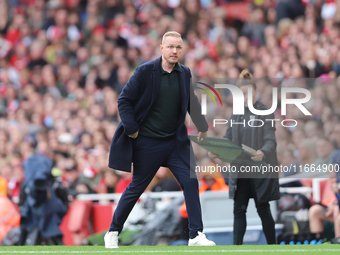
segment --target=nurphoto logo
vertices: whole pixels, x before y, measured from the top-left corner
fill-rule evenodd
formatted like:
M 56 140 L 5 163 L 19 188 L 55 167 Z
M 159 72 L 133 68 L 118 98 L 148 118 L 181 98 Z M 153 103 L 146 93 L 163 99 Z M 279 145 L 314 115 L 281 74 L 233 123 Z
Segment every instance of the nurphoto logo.
M 294 87 L 282 87 L 281 90 L 281 115 L 287 115 L 287 105 L 290 104 L 294 105 L 305 115 L 312 115 L 305 107 L 303 104 L 308 102 L 311 98 L 311 93 L 307 89 Z M 215 89 L 228 89 L 231 93 L 233 100 L 233 115 L 244 115 L 244 96 L 242 90 L 238 87 L 234 85 L 230 84 L 215 84 L 214 88 L 206 83 L 196 82 L 207 87 L 216 94 L 222 106 L 221 98 Z M 274 113 L 277 108 L 278 104 L 278 88 L 274 87 L 272 89 L 272 105 L 269 109 L 265 110 L 261 110 L 255 109 L 253 105 L 252 98 L 253 88 L 249 86 L 248 91 L 248 107 L 251 113 L 261 116 L 268 115 Z M 202 94 L 201 101 L 201 115 L 207 115 L 207 99 L 206 94 Z M 248 124 L 248 126 L 253 127 L 260 127 L 264 125 L 264 121 L 260 119 L 251 119 Z M 214 127 L 219 124 L 227 124 L 229 120 L 223 119 L 213 119 L 213 125 Z M 301 98 L 286 98 L 291 93 L 298 93 L 306 95 Z M 297 121 L 293 119 L 287 119 L 282 121 L 281 120 L 281 124 L 286 127 L 285 122 L 287 121 L 290 123 L 294 122 L 296 127 Z M 200 89 L 206 92 L 214 101 L 215 105 L 217 105 L 216 101 L 211 92 L 205 89 L 198 87 Z M 273 126 L 278 119 L 266 119 L 265 121 L 271 121 Z M 245 127 L 245 123 L 241 122 L 242 123 L 233 123 L 236 124 L 243 124 Z M 254 125 L 254 122 L 259 122 L 259 125 Z

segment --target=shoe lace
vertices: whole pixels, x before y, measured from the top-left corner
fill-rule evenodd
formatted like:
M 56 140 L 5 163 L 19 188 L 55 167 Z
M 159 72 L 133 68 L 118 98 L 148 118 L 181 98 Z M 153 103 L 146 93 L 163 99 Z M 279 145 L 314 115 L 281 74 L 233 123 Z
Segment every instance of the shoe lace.
M 110 235 L 110 242 L 112 243 L 116 243 L 118 240 L 118 236 L 116 235 Z
M 199 236 L 202 238 L 206 238 L 206 236 L 203 232 L 199 232 Z

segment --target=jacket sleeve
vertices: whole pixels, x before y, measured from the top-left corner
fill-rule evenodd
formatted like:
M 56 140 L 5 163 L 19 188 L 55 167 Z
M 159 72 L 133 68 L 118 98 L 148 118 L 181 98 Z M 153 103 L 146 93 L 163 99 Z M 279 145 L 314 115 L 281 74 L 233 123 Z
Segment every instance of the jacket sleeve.
M 230 140 L 232 140 L 232 134 L 231 121 L 233 117 L 233 115 L 232 115 L 229 120 L 228 122 L 228 126 L 226 131 L 226 135 L 225 133 L 224 138 L 226 138 Z
M 118 108 L 123 127 L 124 127 L 124 132 L 128 135 L 133 134 L 139 130 L 138 124 L 135 120 L 134 106 L 138 98 L 141 86 L 142 76 L 141 68 L 137 67 L 134 73 L 124 87 L 118 99 Z
M 273 153 L 276 153 L 276 147 L 277 145 L 275 135 L 275 130 L 276 130 L 275 126 L 275 122 L 269 121 L 264 121 L 264 125 L 262 131 L 263 138 L 264 142 L 264 144 L 260 150 L 264 153 L 265 157 L 266 158 L 271 157 L 269 156 Z M 268 119 L 275 119 L 274 116 L 274 114 L 267 115 Z M 273 122 L 274 124 L 274 125 L 272 124 Z
M 201 106 L 199 102 L 197 97 L 194 92 L 194 86 L 190 79 L 190 96 L 189 100 L 188 111 L 192 120 L 197 128 L 198 131 L 200 132 L 204 132 L 208 131 L 208 124 L 205 118 L 201 113 Z

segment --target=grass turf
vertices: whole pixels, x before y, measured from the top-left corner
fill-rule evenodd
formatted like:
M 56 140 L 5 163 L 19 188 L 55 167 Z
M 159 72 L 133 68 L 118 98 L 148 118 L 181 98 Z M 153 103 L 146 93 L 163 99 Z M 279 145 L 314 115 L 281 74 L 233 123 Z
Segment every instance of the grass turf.
M 5 254 L 11 255 L 12 254 L 87 254 L 91 255 L 119 254 L 184 254 L 186 255 L 191 254 L 209 254 L 209 255 L 226 253 L 227 254 L 235 254 L 239 255 L 244 254 L 248 255 L 252 253 L 270 255 L 299 254 L 314 255 L 318 254 L 322 255 L 335 254 L 340 254 L 340 245 L 322 244 L 324 245 L 260 245 L 226 246 L 204 247 L 172 246 L 122 246 L 117 249 L 106 249 L 102 246 L 22 246 L 0 247 L 0 255 Z

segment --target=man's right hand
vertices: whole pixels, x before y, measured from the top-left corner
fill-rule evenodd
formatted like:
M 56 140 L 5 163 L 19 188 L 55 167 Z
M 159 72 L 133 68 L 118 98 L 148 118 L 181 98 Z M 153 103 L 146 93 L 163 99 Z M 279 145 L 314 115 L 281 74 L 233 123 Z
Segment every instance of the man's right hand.
M 210 151 L 209 150 L 208 155 L 209 157 L 213 159 L 217 158 L 220 156 L 218 154 Z
M 133 134 L 129 135 L 130 138 L 136 139 L 138 137 L 139 131 L 138 131 Z

